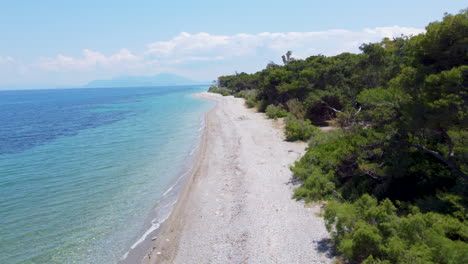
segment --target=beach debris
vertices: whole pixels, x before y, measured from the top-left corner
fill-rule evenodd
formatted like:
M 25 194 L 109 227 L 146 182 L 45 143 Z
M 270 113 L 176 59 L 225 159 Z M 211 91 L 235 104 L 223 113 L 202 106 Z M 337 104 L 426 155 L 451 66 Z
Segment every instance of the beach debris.
M 153 236 L 151 240 L 153 241 L 157 239 L 157 236 L 154 237 Z
M 160 252 L 155 253 L 158 255 L 159 255 L 163 254 Z

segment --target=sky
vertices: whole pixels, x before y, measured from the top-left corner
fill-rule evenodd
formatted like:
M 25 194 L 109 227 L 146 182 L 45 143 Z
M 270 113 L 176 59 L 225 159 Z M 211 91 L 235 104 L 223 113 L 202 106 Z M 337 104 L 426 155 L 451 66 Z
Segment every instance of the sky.
M 365 0 L 319 0 L 290 0 L 286 1 L 268 0 L 167 0 L 100 1 L 94 0 L 67 1 L 63 0 L 0 0 L 0 87 L 27 86 L 31 88 L 46 86 L 79 86 L 96 79 L 105 79 L 130 75 L 153 75 L 163 72 L 175 73 L 197 80 L 206 81 L 216 79 L 217 76 L 237 72 L 254 72 L 263 69 L 269 61 L 280 63 L 282 54 L 289 50 L 293 51 L 293 57 L 302 58 L 317 54 L 334 55 L 344 52 L 359 52 L 359 44 L 378 41 L 385 37 L 422 34 L 427 23 L 441 20 L 445 12 L 456 13 L 467 6 L 466 1 L 452 0 L 397 0 L 387 1 Z

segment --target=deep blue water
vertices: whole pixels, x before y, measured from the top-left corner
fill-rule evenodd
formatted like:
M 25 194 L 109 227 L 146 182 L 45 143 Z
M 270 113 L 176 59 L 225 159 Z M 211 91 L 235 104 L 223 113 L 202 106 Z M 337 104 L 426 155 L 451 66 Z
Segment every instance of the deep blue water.
M 211 107 L 211 103 L 193 98 L 190 94 L 207 89 L 201 87 L 157 87 L 43 90 L 17 91 L 0 91 L 0 263 L 115 263 L 145 231 L 145 221 L 165 192 L 183 171 L 197 143 L 200 134 L 204 113 Z

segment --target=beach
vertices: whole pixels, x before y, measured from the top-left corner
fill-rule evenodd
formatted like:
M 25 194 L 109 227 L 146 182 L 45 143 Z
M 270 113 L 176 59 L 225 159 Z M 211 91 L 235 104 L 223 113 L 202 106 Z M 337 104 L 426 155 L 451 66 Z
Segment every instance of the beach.
M 153 238 L 151 249 L 144 257 L 143 263 L 317 263 L 329 263 L 333 262 L 326 246 L 330 239 L 320 215 L 320 204 L 307 205 L 292 198 L 294 185 L 289 167 L 305 153 L 306 142 L 285 142 L 280 120 L 269 120 L 262 114 L 245 107 L 243 99 L 203 92 L 193 95 L 199 98 L 215 101 L 217 105 L 205 116 L 205 130 L 200 143 L 200 147 L 190 175 L 186 181 L 172 213 L 157 236 Z

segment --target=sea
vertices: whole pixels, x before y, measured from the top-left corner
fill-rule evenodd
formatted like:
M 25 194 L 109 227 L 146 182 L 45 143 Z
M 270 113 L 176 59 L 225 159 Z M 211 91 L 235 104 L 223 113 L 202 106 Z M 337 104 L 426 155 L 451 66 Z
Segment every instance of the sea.
M 168 87 L 94 88 L 0 91 L 0 264 L 29 263 L 76 263 L 97 264 L 118 263 L 157 229 L 169 215 L 177 198 L 177 193 L 194 160 L 204 126 L 204 114 L 213 106 L 212 102 L 194 98 L 191 94 L 207 90 L 207 86 L 174 86 Z

